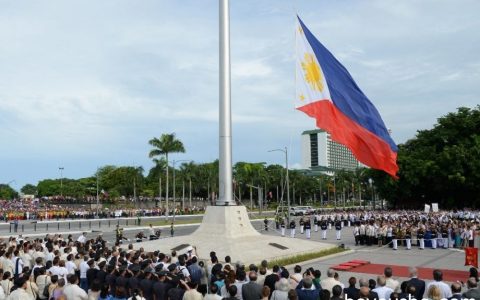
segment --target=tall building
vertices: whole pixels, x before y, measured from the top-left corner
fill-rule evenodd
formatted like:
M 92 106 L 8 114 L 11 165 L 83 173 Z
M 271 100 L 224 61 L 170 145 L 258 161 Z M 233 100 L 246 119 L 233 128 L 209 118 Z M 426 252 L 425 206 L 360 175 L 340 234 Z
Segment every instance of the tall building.
M 349 170 L 353 171 L 359 167 L 365 166 L 359 162 L 348 148 L 332 140 L 329 133 L 323 130 L 317 129 L 319 130 L 314 130 L 304 131 L 302 134 L 302 168 L 314 170 L 325 171 L 345 170 Z

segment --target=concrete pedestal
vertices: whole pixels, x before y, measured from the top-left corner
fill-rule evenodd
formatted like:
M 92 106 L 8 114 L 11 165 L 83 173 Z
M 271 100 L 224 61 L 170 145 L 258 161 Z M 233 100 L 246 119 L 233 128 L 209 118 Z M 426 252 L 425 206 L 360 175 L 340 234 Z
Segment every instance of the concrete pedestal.
M 209 255 L 210 251 L 215 251 L 220 261 L 227 255 L 231 256 L 232 261 L 240 261 L 243 263 L 258 263 L 264 259 L 271 260 L 306 253 L 314 252 L 333 247 L 335 247 L 329 244 L 286 237 L 266 235 L 262 235 L 254 229 L 250 221 L 245 206 L 208 206 L 202 222 L 198 229 L 189 236 L 182 236 L 145 242 L 140 245 L 147 251 L 152 251 L 159 250 L 165 253 L 170 253 L 171 249 L 178 248 L 182 245 L 191 245 L 196 247 L 198 256 L 202 259 L 209 259 Z M 182 249 L 177 253 L 182 254 Z

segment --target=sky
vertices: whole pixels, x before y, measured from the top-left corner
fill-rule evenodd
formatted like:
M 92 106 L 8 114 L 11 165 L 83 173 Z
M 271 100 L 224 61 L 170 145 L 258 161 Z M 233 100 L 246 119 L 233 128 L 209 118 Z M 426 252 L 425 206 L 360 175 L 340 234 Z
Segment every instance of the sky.
M 218 0 L 192 0 L 172 1 L 152 0 L 12 1 L 0 0 L 0 183 L 8 183 L 17 190 L 27 183 L 35 184 L 44 178 L 79 178 L 93 175 L 100 165 L 136 165 L 149 169 L 154 165 L 148 157 L 150 139 L 173 131 L 184 144 L 187 153 L 170 155 L 171 159 L 210 162 L 218 157 Z M 230 0 L 232 82 L 233 160 L 284 164 L 283 153 L 267 151 L 288 146 L 291 167 L 300 167 L 301 155 L 300 137 L 303 130 L 314 129 L 314 121 L 294 108 L 294 77 L 295 57 L 294 48 L 295 14 L 299 15 L 315 36 L 344 64 L 363 91 L 376 106 L 397 144 L 415 137 L 417 130 L 432 128 L 438 118 L 461 106 L 474 107 L 479 104 L 480 62 L 480 0 L 412 0 L 398 1 L 390 0 L 342 1 Z

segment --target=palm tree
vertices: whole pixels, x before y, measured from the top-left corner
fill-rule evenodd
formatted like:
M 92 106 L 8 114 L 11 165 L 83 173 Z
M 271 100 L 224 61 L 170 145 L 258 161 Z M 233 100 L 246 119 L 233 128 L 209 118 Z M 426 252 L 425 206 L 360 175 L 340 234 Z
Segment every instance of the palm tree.
M 149 152 L 149 158 L 153 158 L 157 156 L 161 156 L 164 155 L 167 164 L 166 173 L 166 215 L 168 216 L 169 201 L 168 197 L 169 189 L 169 178 L 168 174 L 169 170 L 168 164 L 169 166 L 168 153 L 184 153 L 185 149 L 182 142 L 175 137 L 175 133 L 171 133 L 169 134 L 162 134 L 160 138 L 152 138 L 148 143 L 155 148 Z

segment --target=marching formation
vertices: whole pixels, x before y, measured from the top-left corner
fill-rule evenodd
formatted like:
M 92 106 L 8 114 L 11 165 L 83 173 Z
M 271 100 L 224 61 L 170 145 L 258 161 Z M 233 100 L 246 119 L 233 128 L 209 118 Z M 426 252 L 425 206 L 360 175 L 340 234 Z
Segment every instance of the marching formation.
M 432 213 L 408 210 L 409 211 L 388 211 L 368 212 L 358 211 L 326 212 L 316 211 L 314 214 L 300 217 L 296 221 L 293 217 L 288 224 L 289 236 L 295 239 L 298 224 L 300 234 L 305 234 L 306 238 L 310 240 L 312 232 L 319 232 L 322 240 L 327 240 L 327 231 L 334 229 L 336 240 L 342 240 L 342 231 L 351 230 L 354 237 L 356 246 L 388 246 L 394 250 L 404 247 L 409 251 L 415 244 L 419 249 L 432 248 L 458 248 L 473 247 L 476 229 L 480 229 L 480 213 L 476 211 L 443 211 Z M 280 231 L 282 236 L 286 236 L 286 218 L 277 215 L 275 219 L 276 227 Z

